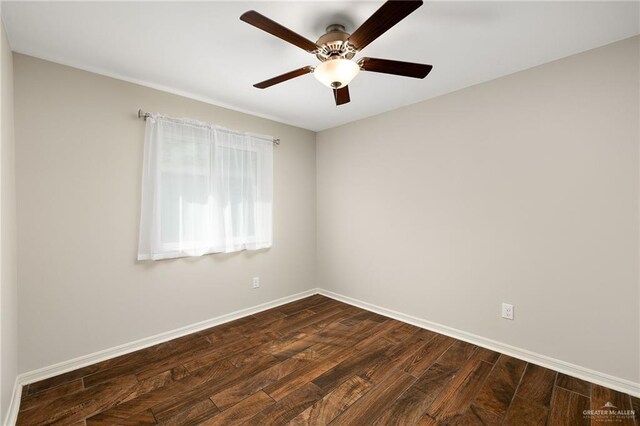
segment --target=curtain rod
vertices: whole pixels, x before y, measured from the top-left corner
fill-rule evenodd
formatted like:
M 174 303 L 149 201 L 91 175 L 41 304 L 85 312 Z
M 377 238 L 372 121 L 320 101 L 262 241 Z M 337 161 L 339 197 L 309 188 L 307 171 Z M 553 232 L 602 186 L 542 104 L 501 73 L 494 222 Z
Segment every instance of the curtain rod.
M 150 118 L 151 114 L 147 112 L 145 112 L 141 109 L 139 109 L 137 115 L 139 119 L 141 119 L 146 120 L 149 116 Z M 278 145 L 280 145 L 280 139 L 274 138 L 273 139 L 273 144 Z

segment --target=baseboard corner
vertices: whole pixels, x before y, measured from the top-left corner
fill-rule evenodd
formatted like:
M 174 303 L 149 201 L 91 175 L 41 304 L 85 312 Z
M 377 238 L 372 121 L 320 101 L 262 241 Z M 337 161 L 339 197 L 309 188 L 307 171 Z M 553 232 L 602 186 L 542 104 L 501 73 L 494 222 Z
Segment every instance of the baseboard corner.
M 12 426 L 16 424 L 18 415 L 23 385 L 20 375 L 17 375 L 14 384 L 12 395 L 5 420 L 3 424 L 6 426 Z

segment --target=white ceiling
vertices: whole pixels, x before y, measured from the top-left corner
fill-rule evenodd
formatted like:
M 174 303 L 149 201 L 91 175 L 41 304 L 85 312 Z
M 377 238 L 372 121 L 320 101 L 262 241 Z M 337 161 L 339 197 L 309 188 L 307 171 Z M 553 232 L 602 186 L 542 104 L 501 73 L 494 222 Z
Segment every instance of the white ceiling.
M 329 23 L 344 24 L 350 33 L 377 9 L 383 2 L 342 1 L 338 2 L 232 2 L 2 2 L 2 12 L 11 47 L 15 51 L 161 89 L 317 131 L 414 103 L 635 35 L 640 33 L 640 2 L 428 2 L 362 51 L 365 56 L 429 63 L 435 67 L 425 80 L 362 72 L 350 85 L 351 103 L 336 108 L 330 90 L 308 75 L 262 90 L 253 88 L 252 84 L 296 68 L 318 63 L 314 56 L 240 21 L 239 16 L 245 11 L 253 9 L 315 41 Z M 134 110 L 145 105 L 131 105 Z

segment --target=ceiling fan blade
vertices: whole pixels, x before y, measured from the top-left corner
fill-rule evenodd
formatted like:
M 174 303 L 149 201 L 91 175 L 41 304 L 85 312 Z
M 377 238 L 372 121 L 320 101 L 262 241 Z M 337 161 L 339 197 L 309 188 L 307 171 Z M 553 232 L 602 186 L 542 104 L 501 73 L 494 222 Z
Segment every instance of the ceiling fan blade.
M 245 22 L 271 34 L 279 38 L 299 47 L 309 52 L 313 52 L 319 48 L 316 44 L 300 35 L 270 19 L 253 10 L 250 10 L 241 15 L 240 19 Z
M 337 106 L 345 104 L 350 102 L 350 98 L 348 86 L 344 86 L 344 87 L 337 89 L 333 89 L 334 96 L 335 100 Z
M 260 89 L 264 89 L 269 87 L 300 76 L 313 72 L 314 68 L 310 66 L 308 66 L 292 71 L 288 72 L 264 81 L 253 85 L 255 87 Z
M 366 71 L 391 74 L 422 79 L 426 77 L 433 68 L 431 65 L 398 61 L 375 58 L 364 57 L 358 61 L 361 69 Z
M 404 1 L 388 0 L 347 39 L 357 50 L 361 50 L 414 11 L 424 3 L 420 0 L 416 1 Z

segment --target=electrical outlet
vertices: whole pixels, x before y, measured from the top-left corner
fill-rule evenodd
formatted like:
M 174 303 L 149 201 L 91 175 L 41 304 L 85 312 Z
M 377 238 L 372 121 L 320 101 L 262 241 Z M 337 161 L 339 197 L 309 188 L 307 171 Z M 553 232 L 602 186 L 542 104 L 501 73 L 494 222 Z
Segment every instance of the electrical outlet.
M 260 287 L 260 281 L 259 277 L 253 277 L 253 288 L 255 289 Z
M 514 309 L 513 305 L 505 303 L 502 303 L 502 318 L 513 320 L 514 318 Z

